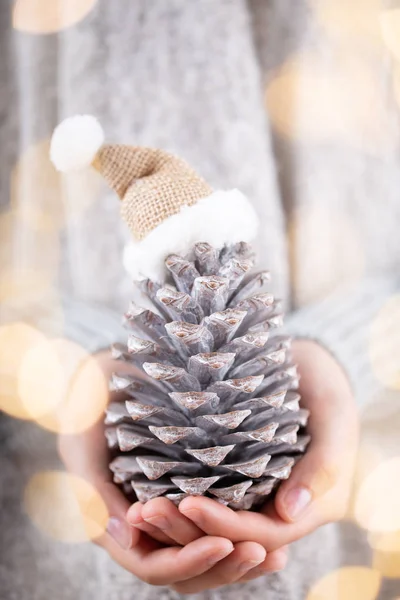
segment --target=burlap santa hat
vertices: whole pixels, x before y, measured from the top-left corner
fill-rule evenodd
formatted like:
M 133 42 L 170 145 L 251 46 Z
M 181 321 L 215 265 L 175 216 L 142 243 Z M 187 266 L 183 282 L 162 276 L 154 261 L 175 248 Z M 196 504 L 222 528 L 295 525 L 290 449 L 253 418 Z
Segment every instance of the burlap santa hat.
M 100 172 L 121 199 L 121 213 L 133 236 L 133 240 L 126 247 L 124 253 L 124 265 L 133 277 L 145 276 L 160 282 L 165 278 L 164 260 L 170 253 L 185 254 L 197 242 L 207 242 L 217 247 L 242 241 L 249 242 L 256 236 L 258 221 L 254 210 L 244 195 L 237 190 L 215 191 L 184 161 L 162 150 L 116 144 L 105 144 L 103 130 L 95 117 L 88 115 L 78 115 L 65 120 L 55 130 L 51 142 L 50 157 L 57 170 L 64 172 L 81 169 L 91 165 Z

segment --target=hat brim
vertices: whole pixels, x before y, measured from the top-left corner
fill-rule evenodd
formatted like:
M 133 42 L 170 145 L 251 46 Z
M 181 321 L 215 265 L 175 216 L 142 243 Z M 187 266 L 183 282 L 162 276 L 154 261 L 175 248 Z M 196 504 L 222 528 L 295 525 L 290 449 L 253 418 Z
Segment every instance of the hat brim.
M 148 278 L 161 283 L 166 279 L 167 273 L 164 263 L 168 255 L 175 254 L 186 255 L 196 242 L 206 242 L 220 249 L 226 244 L 234 244 L 240 242 L 250 242 L 256 237 L 258 228 L 258 218 L 254 209 L 248 200 L 238 189 L 228 191 L 215 191 L 211 195 L 201 199 L 194 205 L 182 207 L 179 213 L 169 217 L 140 242 L 131 242 L 126 245 L 123 258 L 124 266 L 133 279 Z

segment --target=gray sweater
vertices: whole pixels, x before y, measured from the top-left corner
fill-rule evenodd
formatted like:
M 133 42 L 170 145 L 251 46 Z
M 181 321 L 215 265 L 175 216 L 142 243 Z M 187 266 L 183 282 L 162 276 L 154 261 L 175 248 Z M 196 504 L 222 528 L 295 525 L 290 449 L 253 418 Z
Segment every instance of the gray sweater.
M 131 284 L 121 265 L 121 252 L 128 235 L 120 218 L 117 197 L 93 175 L 63 179 L 54 174 L 47 160 L 48 140 L 57 121 L 76 113 L 93 113 L 101 120 L 109 141 L 160 147 L 183 156 L 214 188 L 239 188 L 252 200 L 262 223 L 256 246 L 261 265 L 272 270 L 272 292 L 283 298 L 289 313 L 286 325 L 291 333 L 321 339 L 347 368 L 360 403 L 372 402 L 383 385 L 372 372 L 369 354 L 369 327 L 387 299 L 399 290 L 400 238 L 397 232 L 399 210 L 399 123 L 391 56 L 381 40 L 378 20 L 365 30 L 354 23 L 327 14 L 316 1 L 264 0 L 134 0 L 100 0 L 82 21 L 59 33 L 43 35 L 12 30 L 7 3 L 0 6 L 0 261 L 5 283 L 1 288 L 0 322 L 25 319 L 52 335 L 64 335 L 95 351 L 122 337 L 120 315 L 132 295 Z M 172 592 L 152 589 L 121 570 L 97 548 L 87 545 L 67 547 L 40 536 L 21 512 L 20 499 L 25 481 L 32 471 L 55 465 L 53 438 L 33 426 L 4 419 L 0 424 L 7 437 L 1 464 L 6 517 L 2 520 L 5 560 L 0 572 L 4 600 L 89 598 L 125 600 L 175 597 Z M 269 599 L 302 600 L 313 580 L 340 565 L 369 563 L 367 547 L 354 527 L 330 525 L 294 545 L 289 569 L 269 579 Z M 240 599 L 264 597 L 265 583 L 261 580 L 240 587 Z M 396 360 L 383 342 L 379 348 L 381 360 Z M 235 597 L 229 588 L 218 592 L 220 598 Z

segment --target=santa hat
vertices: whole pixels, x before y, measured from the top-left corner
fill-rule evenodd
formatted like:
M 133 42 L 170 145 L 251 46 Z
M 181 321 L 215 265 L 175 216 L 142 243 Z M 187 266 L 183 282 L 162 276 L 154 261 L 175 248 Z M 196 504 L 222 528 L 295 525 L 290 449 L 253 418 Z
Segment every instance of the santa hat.
M 133 240 L 126 246 L 124 253 L 124 264 L 128 272 L 135 278 L 142 276 L 161 282 L 166 276 L 164 261 L 169 254 L 175 253 L 185 255 L 196 242 L 207 242 L 218 248 L 241 241 L 249 242 L 256 236 L 258 220 L 254 210 L 244 195 L 236 189 L 228 191 L 214 191 L 192 168 L 179 158 L 159 149 L 104 143 L 104 132 L 95 117 L 88 115 L 79 115 L 64 120 L 55 130 L 51 142 L 50 157 L 57 170 L 64 172 L 86 168 L 91 165 L 98 170 L 121 199 L 121 213 L 133 236 Z

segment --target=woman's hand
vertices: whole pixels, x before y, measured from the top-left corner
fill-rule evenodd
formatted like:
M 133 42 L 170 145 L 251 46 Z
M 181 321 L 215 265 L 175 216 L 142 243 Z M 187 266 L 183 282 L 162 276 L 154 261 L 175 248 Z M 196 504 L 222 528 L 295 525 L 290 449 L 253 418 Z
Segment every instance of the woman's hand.
M 134 504 L 127 517 L 139 527 L 149 526 L 148 533 L 153 536 L 163 533 L 174 539 L 174 530 L 186 528 L 189 521 L 209 535 L 226 537 L 236 544 L 245 541 L 255 542 L 267 550 L 267 560 L 242 578 L 246 580 L 263 574 L 269 557 L 276 556 L 283 562 L 282 547 L 306 535 L 325 523 L 338 520 L 344 515 L 350 493 L 358 440 L 358 418 L 354 400 L 347 378 L 333 357 L 314 341 L 300 340 L 293 343 L 293 357 L 299 368 L 302 405 L 310 410 L 309 430 L 312 440 L 306 454 L 294 468 L 290 478 L 282 484 L 273 503 L 267 503 L 261 514 L 244 511 L 235 512 L 211 499 L 200 497 L 187 498 L 180 505 L 181 521 L 179 521 L 173 507 L 163 499 L 152 500 L 143 507 Z M 198 592 L 197 583 L 189 580 L 174 587 L 182 593 Z M 173 527 L 165 525 L 173 522 Z M 196 582 L 202 581 L 202 576 Z
M 154 585 L 173 585 L 187 580 L 196 581 L 199 577 L 203 577 L 201 590 L 233 581 L 256 564 L 264 561 L 266 552 L 259 544 L 247 541 L 240 542 L 234 546 L 229 539 L 216 536 L 206 536 L 196 525 L 181 515 L 174 505 L 170 504 L 181 519 L 185 521 L 185 526 L 181 528 L 179 519 L 174 526 L 171 536 L 157 529 L 153 538 L 131 525 L 126 517 L 131 505 L 116 485 L 112 482 L 109 467 L 109 453 L 106 442 L 103 422 L 99 421 L 95 426 L 79 435 L 65 435 L 59 437 L 59 452 L 68 470 L 90 482 L 100 494 L 108 509 L 109 519 L 107 530 L 96 542 L 105 549 L 117 563 L 144 581 Z M 116 363 L 110 359 L 109 353 L 103 353 L 97 357 L 107 379 L 116 368 Z M 129 371 L 129 366 L 118 363 L 118 372 Z
M 268 554 L 260 544 L 249 541 L 242 541 L 233 545 L 235 549 L 230 555 L 206 572 L 198 576 L 176 583 L 171 587 L 180 593 L 196 593 L 240 581 L 245 581 L 256 578 L 263 574 L 279 571 L 287 564 L 287 548 L 281 548 Z M 193 530 L 194 523 L 180 511 L 172 502 L 165 498 L 156 498 L 144 504 L 137 502 L 129 510 L 127 516 L 128 521 L 138 529 L 146 533 L 154 539 L 160 539 L 160 535 L 165 535 L 183 545 L 192 542 L 200 536 L 205 536 L 204 532 L 198 528 Z M 220 506 L 216 501 L 210 499 L 211 503 Z
M 353 398 L 346 377 L 334 359 L 313 341 L 296 341 L 293 348 L 294 359 L 299 366 L 303 403 L 311 412 L 309 426 L 312 442 L 306 455 L 296 466 L 289 480 L 280 487 L 274 504 L 268 503 L 262 513 L 235 512 L 208 498 L 186 498 L 178 509 L 165 498 L 155 499 L 143 505 L 137 503 L 131 507 L 123 495 L 110 479 L 108 464 L 109 459 L 102 422 L 80 436 L 65 436 L 60 439 L 60 452 L 68 468 L 92 482 L 105 500 L 111 516 L 108 531 L 98 541 L 119 564 L 142 579 L 154 585 L 170 585 L 180 593 L 193 593 L 238 581 L 245 581 L 284 567 L 286 560 L 286 545 L 327 522 L 338 519 L 343 515 L 349 494 L 357 444 L 358 421 Z M 115 367 L 107 356 L 104 360 L 104 370 L 110 373 Z

